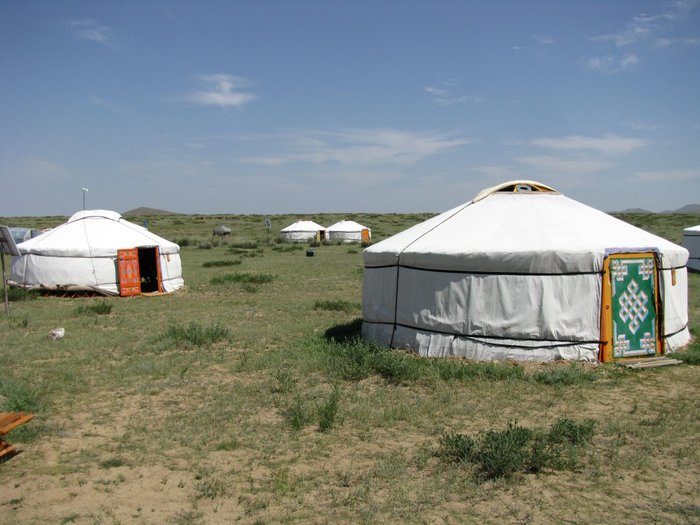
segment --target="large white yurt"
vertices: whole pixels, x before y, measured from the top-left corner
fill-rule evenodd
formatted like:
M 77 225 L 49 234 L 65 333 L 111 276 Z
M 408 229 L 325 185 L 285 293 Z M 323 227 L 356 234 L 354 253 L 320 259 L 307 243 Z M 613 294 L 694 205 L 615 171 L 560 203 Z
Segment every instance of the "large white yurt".
M 363 318 L 362 336 L 386 346 L 411 349 L 426 357 L 461 356 L 473 359 L 555 360 L 560 359 L 594 361 L 658 355 L 678 349 L 689 342 L 687 299 L 687 249 L 571 199 L 545 185 L 530 181 L 513 181 L 482 191 L 475 199 L 364 249 Z
M 39 236 L 17 245 L 21 255 L 13 260 L 10 285 L 31 289 L 74 291 L 89 291 L 110 295 L 130 295 L 153 292 L 172 292 L 184 286 L 178 245 L 154 234 L 142 227 L 122 219 L 118 212 L 103 210 L 87 210 L 75 213 L 67 222 Z
M 689 259 L 687 265 L 689 270 L 697 272 L 700 272 L 700 225 L 689 227 L 690 228 L 685 228 L 683 232 L 683 239 L 682 244 L 689 252 Z
M 331 241 L 339 241 L 345 243 L 362 243 L 369 244 L 371 241 L 371 230 L 368 228 L 352 220 L 341 220 L 327 228 L 327 238 Z
M 281 237 L 285 240 L 292 242 L 307 242 L 317 237 L 321 231 L 325 233 L 325 228 L 322 226 L 312 221 L 306 220 L 300 220 L 280 230 Z

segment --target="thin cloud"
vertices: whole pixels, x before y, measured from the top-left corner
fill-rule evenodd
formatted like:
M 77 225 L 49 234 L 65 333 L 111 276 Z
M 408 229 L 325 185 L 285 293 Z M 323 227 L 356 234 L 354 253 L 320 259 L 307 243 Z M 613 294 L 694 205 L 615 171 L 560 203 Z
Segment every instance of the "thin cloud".
M 317 165 L 329 165 L 338 164 L 343 166 L 358 165 L 369 165 L 389 163 L 414 163 L 423 159 L 472 142 L 471 139 L 455 137 L 437 133 L 415 133 L 392 129 L 342 129 L 333 131 L 300 130 L 288 136 L 281 137 L 279 148 L 286 151 L 276 155 L 246 158 L 245 162 L 262 165 L 273 166 L 302 162 Z
M 98 22 L 93 19 L 88 18 L 84 19 L 68 21 L 67 24 L 74 36 L 77 40 L 94 42 L 101 44 L 107 44 L 111 38 L 111 28 L 108 26 L 99 24 Z
M 600 172 L 613 166 L 612 162 L 604 160 L 587 158 L 567 159 L 554 156 L 541 155 L 537 156 L 528 156 L 517 158 L 518 161 L 529 166 L 538 172 L 542 173 L 564 175 L 588 175 Z
M 653 48 L 660 50 L 679 44 L 688 45 L 696 45 L 697 37 L 684 38 L 670 37 L 668 35 L 676 32 L 678 23 L 698 4 L 698 0 L 679 0 L 669 4 L 670 8 L 664 12 L 653 14 L 642 13 L 632 17 L 619 32 L 598 35 L 591 37 L 591 41 L 611 44 L 620 52 L 624 50 L 635 50 L 626 52 L 622 55 L 615 53 L 589 58 L 587 62 L 588 67 L 593 71 L 604 74 L 620 72 L 631 70 L 641 62 L 639 55 L 643 49 Z
M 449 106 L 457 104 L 466 104 L 470 103 L 475 104 L 482 104 L 490 101 L 490 99 L 483 97 L 471 95 L 456 95 L 452 93 L 452 87 L 451 83 L 447 83 L 442 86 L 426 86 L 423 90 L 432 96 L 435 103 L 441 106 Z
M 555 43 L 555 39 L 549 36 L 543 35 L 532 35 L 532 39 L 534 39 L 538 44 L 547 45 L 554 45 Z
M 213 74 L 198 77 L 199 81 L 206 85 L 206 89 L 192 92 L 182 97 L 184 101 L 198 105 L 205 106 L 234 107 L 240 107 L 251 102 L 257 98 L 255 94 L 243 89 L 251 87 L 253 83 L 242 77 L 225 74 Z
M 611 74 L 628 71 L 634 69 L 641 61 L 634 53 L 620 57 L 611 56 L 611 55 L 596 57 L 592 57 L 588 59 L 587 64 L 590 69 L 601 74 Z
M 561 138 L 539 138 L 531 141 L 531 145 L 542 147 L 547 149 L 563 151 L 592 151 L 606 156 L 613 155 L 626 155 L 636 149 L 646 146 L 649 143 L 644 139 L 621 137 L 614 135 L 607 135 L 603 137 L 589 137 L 578 135 L 573 135 Z

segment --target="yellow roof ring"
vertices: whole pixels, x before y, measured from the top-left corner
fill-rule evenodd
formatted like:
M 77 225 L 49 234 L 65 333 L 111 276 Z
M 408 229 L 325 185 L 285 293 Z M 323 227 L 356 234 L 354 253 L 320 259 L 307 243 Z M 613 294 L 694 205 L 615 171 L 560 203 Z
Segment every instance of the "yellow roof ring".
M 485 198 L 493 193 L 500 192 L 527 193 L 558 193 L 556 190 L 540 182 L 527 180 L 513 180 L 483 190 L 476 195 L 472 200 L 472 202 L 476 202 Z

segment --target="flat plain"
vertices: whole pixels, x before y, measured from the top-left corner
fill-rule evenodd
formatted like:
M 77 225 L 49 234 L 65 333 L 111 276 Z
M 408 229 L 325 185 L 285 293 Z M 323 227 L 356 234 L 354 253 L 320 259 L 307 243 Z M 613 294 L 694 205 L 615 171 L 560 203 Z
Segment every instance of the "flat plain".
M 325 225 L 348 217 L 372 228 L 375 242 L 432 216 L 428 214 L 312 214 L 271 216 L 272 234 L 267 232 L 261 215 L 173 215 L 148 217 L 151 231 L 180 244 L 186 288 L 173 294 L 125 298 L 20 296 L 11 302 L 11 315 L 0 320 L 0 410 L 22 410 L 37 414 L 33 421 L 6 436 L 22 452 L 0 466 L 0 523 L 122 524 L 299 523 L 700 523 L 700 461 L 697 438 L 700 433 L 698 402 L 700 344 L 683 353 L 686 365 L 632 371 L 615 365 L 585 365 L 564 363 L 480 365 L 451 359 L 448 366 L 401 353 L 377 366 L 372 349 L 355 339 L 361 315 L 362 248 L 351 245 L 316 246 L 313 258 L 305 255 L 310 246 L 279 243 L 275 232 L 303 216 Z M 444 460 L 445 435 L 480 437 L 515 426 L 540 431 L 562 419 L 594 422 L 594 434 L 564 467 L 483 478 L 476 464 Z M 679 243 L 683 228 L 698 222 L 695 215 L 623 214 L 620 218 Z M 700 274 L 689 275 L 690 327 L 696 337 L 700 328 Z M 65 221 L 63 217 L 0 218 L 2 224 L 49 228 Z M 221 223 L 234 230 L 230 239 L 212 238 L 212 229 Z M 54 328 L 65 327 L 65 338 L 55 341 L 47 334 Z M 125 217 L 140 224 L 144 217 Z

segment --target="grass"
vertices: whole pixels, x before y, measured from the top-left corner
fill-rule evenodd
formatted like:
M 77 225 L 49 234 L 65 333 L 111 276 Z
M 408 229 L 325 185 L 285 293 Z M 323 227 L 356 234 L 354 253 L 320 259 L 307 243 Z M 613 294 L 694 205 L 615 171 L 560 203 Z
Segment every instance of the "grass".
M 75 310 L 75 315 L 106 315 L 110 314 L 113 308 L 113 304 L 103 300 L 102 302 L 91 304 L 78 306 Z
M 268 235 L 261 215 L 197 216 L 151 217 L 150 230 L 169 239 L 188 239 L 181 252 L 186 289 L 174 294 L 104 300 L 114 306 L 111 315 L 76 314 L 77 307 L 102 302 L 53 296 L 14 301 L 11 316 L 0 318 L 0 410 L 22 410 L 37 414 L 34 420 L 7 436 L 23 453 L 0 466 L 4 520 L 13 523 L 68 520 L 111 523 L 212 523 L 222 521 L 250 523 L 483 523 L 517 522 L 532 523 L 683 523 L 696 520 L 700 424 L 697 419 L 698 367 L 685 365 L 621 374 L 616 367 L 560 364 L 483 363 L 452 359 L 424 359 L 409 352 L 388 350 L 361 341 L 362 259 L 358 247 L 320 245 L 314 257 L 304 257 L 305 245 L 287 245 Z M 372 227 L 375 242 L 427 218 L 431 214 L 356 214 L 355 219 Z M 700 330 L 700 275 L 690 275 L 690 327 Z M 236 232 L 236 241 L 211 242 L 211 229 L 224 222 Z M 30 226 L 53 227 L 66 218 L 27 218 Z M 277 229 L 304 217 L 281 215 L 269 217 Z M 66 327 L 66 338 L 53 343 L 46 335 L 56 326 Z M 332 224 L 346 214 L 319 214 L 317 222 Z M 215 261 L 240 259 L 244 266 L 219 266 Z M 689 363 L 699 352 L 695 345 L 683 353 Z M 653 222 L 654 227 L 671 231 L 674 222 Z
M 240 259 L 230 259 L 228 260 L 222 260 L 206 261 L 202 263 L 202 267 L 206 268 L 219 267 L 224 267 L 240 265 L 243 261 Z

